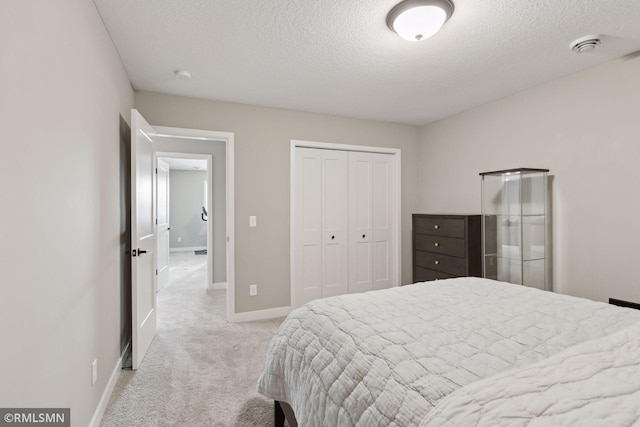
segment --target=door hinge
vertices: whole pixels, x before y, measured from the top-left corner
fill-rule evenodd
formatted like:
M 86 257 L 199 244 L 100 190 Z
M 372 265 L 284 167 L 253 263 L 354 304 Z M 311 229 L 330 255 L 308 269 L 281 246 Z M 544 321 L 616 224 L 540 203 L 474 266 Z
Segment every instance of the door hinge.
M 158 224 L 158 220 L 156 217 L 155 222 L 156 226 Z
M 155 273 L 157 277 L 158 274 L 158 269 L 155 269 Z
M 158 168 L 155 168 L 155 174 L 158 174 Z

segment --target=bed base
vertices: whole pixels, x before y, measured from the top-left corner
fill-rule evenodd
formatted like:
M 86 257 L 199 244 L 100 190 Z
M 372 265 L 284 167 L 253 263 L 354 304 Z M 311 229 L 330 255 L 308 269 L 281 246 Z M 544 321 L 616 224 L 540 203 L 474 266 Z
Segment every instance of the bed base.
M 289 422 L 289 427 L 299 427 L 294 413 L 290 405 L 285 402 L 274 400 L 274 427 L 284 427 L 285 419 Z
M 611 298 L 609 298 L 609 304 L 624 307 L 640 310 L 640 303 L 633 302 L 622 300 Z

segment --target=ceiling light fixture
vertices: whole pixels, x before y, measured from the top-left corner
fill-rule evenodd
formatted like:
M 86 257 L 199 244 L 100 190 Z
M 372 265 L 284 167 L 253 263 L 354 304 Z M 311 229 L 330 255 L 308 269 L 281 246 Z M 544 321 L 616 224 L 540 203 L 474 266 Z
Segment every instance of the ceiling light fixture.
M 452 15 L 454 8 L 453 3 L 449 0 L 404 0 L 393 8 L 389 13 L 386 20 L 388 27 L 399 35 L 404 39 L 410 41 L 419 41 L 427 39 L 437 33 L 444 24 Z

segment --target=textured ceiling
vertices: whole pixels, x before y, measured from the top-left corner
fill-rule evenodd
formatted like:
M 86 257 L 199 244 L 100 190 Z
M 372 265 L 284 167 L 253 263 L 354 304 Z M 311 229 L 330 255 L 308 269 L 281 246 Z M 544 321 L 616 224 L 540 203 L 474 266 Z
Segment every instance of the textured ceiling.
M 405 41 L 386 27 L 386 14 L 399 0 L 94 0 L 120 54 L 135 90 L 140 90 L 346 116 L 421 125 L 589 67 L 640 50 L 640 0 L 455 0 L 455 13 L 438 34 L 419 43 Z M 590 54 L 575 54 L 568 45 L 578 37 L 603 33 L 605 37 L 599 48 Z M 176 69 L 189 70 L 194 77 L 190 80 L 180 80 L 173 75 Z

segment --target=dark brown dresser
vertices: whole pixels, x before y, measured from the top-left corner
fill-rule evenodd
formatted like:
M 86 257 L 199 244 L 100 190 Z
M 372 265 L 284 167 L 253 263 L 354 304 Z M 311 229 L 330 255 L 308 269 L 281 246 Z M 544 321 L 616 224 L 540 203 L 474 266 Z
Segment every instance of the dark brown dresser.
M 465 276 L 482 277 L 481 254 L 481 215 L 451 215 L 413 214 L 413 281 L 418 282 Z

